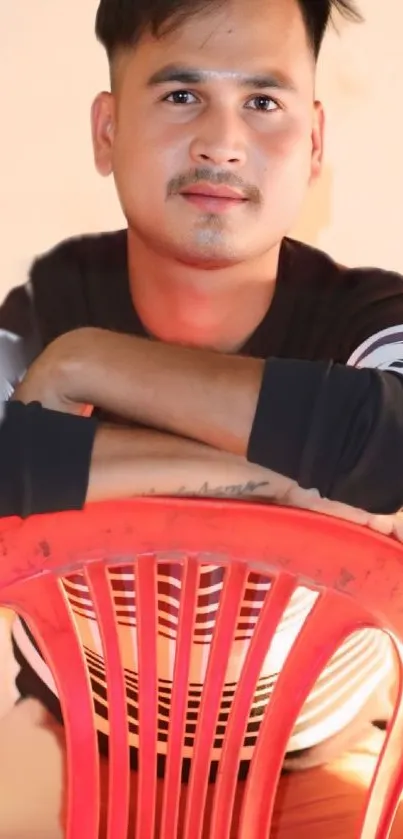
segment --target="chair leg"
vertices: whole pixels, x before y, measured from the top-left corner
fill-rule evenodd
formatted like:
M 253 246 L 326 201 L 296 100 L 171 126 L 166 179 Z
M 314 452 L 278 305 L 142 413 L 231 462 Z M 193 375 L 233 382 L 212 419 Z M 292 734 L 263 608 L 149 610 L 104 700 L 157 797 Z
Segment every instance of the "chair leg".
M 361 824 L 360 839 L 388 839 L 392 828 L 395 815 L 403 789 L 403 772 L 402 755 L 403 733 L 403 688 L 402 677 L 400 673 L 399 695 L 395 713 L 374 776 L 368 795 L 365 810 Z

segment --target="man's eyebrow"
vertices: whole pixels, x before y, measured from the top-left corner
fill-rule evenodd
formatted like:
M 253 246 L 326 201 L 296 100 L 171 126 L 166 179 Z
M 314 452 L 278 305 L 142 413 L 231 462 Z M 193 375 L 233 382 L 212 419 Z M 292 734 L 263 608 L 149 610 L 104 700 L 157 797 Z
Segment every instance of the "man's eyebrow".
M 186 85 L 199 84 L 203 84 L 216 77 L 233 79 L 239 87 L 259 89 L 276 89 L 296 92 L 296 87 L 292 80 L 285 74 L 280 71 L 266 72 L 249 75 L 235 72 L 201 70 L 184 66 L 171 64 L 164 67 L 157 71 L 148 79 L 147 86 L 152 87 L 169 83 L 177 83 Z

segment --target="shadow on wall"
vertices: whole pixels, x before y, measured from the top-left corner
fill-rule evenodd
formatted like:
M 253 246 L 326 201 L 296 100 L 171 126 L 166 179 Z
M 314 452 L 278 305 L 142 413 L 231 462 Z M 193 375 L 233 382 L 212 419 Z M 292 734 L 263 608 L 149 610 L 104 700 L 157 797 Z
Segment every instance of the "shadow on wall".
M 331 227 L 332 219 L 332 205 L 333 183 L 334 177 L 332 168 L 328 165 L 324 165 L 323 169 L 320 177 L 310 189 L 304 206 L 304 210 L 300 219 L 292 232 L 293 237 L 317 247 L 321 247 L 319 240 L 322 233 L 326 230 Z

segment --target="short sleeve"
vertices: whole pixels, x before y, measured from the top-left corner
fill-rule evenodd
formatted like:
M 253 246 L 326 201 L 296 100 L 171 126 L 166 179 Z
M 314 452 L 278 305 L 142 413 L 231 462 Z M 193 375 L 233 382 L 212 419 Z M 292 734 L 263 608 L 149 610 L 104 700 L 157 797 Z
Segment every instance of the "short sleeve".
M 0 402 L 9 399 L 17 384 L 23 377 L 29 365 L 40 352 L 40 343 L 36 327 L 34 311 L 29 284 L 13 289 L 7 296 L 0 308 Z

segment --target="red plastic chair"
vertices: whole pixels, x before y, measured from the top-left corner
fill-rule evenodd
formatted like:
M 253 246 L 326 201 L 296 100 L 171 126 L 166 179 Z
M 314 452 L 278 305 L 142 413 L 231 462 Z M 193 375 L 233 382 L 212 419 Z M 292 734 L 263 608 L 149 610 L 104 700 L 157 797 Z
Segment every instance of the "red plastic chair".
M 396 642 L 403 637 L 403 547 L 393 540 L 354 525 L 307 512 L 233 502 L 147 499 L 90 506 L 82 513 L 70 513 L 20 520 L 3 520 L 0 535 L 0 602 L 18 612 L 28 623 L 54 673 L 65 720 L 69 766 L 68 839 L 97 839 L 99 826 L 99 761 L 88 667 L 62 580 L 82 569 L 90 590 L 102 640 L 108 687 L 110 738 L 110 773 L 108 839 L 122 839 L 128 834 L 129 772 L 126 691 L 108 569 L 134 564 L 139 680 L 139 758 L 136 839 L 177 838 L 191 648 L 200 567 L 207 564 L 226 568 L 198 717 L 181 839 L 230 839 L 264 839 L 269 836 L 276 789 L 286 747 L 300 709 L 327 661 L 350 633 L 368 627 L 384 628 Z M 261 667 L 274 634 L 297 585 L 315 586 L 319 595 L 289 655 L 271 696 L 253 754 L 239 819 L 233 824 L 239 764 L 249 713 Z M 182 563 L 183 571 L 162 809 L 156 829 L 157 703 L 157 563 Z M 229 654 L 249 573 L 260 573 L 271 583 L 245 659 L 228 722 L 211 811 L 206 815 L 206 795 L 217 723 Z M 396 710 L 370 791 L 361 825 L 361 839 L 387 838 L 403 786 L 403 704 L 401 683 Z

